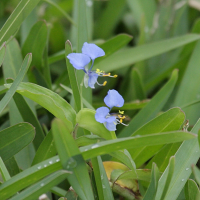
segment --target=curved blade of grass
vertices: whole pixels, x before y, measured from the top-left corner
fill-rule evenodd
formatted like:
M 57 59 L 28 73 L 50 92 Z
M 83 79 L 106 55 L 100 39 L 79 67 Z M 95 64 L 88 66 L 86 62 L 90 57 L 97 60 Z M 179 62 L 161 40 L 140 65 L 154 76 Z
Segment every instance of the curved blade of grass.
M 24 60 L 22 64 L 22 66 L 17 76 L 12 85 L 5 95 L 2 99 L 0 103 L 0 113 L 2 112 L 5 107 L 9 102 L 17 89 L 17 87 L 18 87 L 20 83 L 23 79 L 30 65 L 32 58 L 32 54 L 30 53 L 29 55 L 28 53 Z
M 122 50 L 123 51 L 119 51 L 105 59 L 101 62 L 95 65 L 94 68 L 98 68 L 102 70 L 107 72 L 125 67 L 126 67 L 140 61 L 156 56 L 184 45 L 200 39 L 200 36 L 196 34 L 190 34 L 182 36 L 181 36 L 160 41 L 131 48 Z
M 53 135 L 58 153 L 61 160 L 62 165 L 64 169 L 72 171 L 72 175 L 71 173 L 67 178 L 70 184 L 82 200 L 94 199 L 91 185 L 88 173 L 86 166 L 86 164 L 76 144 L 69 131 L 68 130 L 67 125 L 62 121 L 58 119 L 55 119 L 52 123 L 52 129 Z
M 119 137 L 122 137 L 129 136 L 132 134 L 145 123 L 150 120 L 160 111 L 167 101 L 173 90 L 177 80 L 178 76 L 178 71 L 176 70 L 174 70 L 170 79 L 165 85 L 164 87 L 159 90 L 159 91 L 144 108 L 133 118 L 129 124 L 130 125 L 126 127 L 120 132 Z
M 41 0 L 21 0 L 6 22 L 2 28 L 1 27 L 0 34 L 0 45 L 7 40 L 19 29 L 21 24 L 24 20 L 30 13 L 34 8 L 40 1 Z
M 67 42 L 65 44 L 65 49 L 66 63 L 69 77 L 70 81 L 70 83 L 73 93 L 74 99 L 77 109 L 77 111 L 80 111 L 82 106 L 80 91 L 78 84 L 76 75 L 75 70 L 71 63 L 70 63 L 68 58 L 67 57 L 68 54 L 72 53 L 72 46 L 69 40 L 67 40 Z
M 15 125 L 1 131 L 0 132 L 0 157 L 5 161 L 9 159 L 29 144 L 31 143 L 35 136 L 35 130 L 33 126 L 31 124 L 27 123 L 20 123 Z
M 161 200 L 164 200 L 169 187 L 171 181 L 174 173 L 175 165 L 175 157 L 173 156 L 170 158 L 169 165 L 167 179 L 166 178 L 165 186 L 162 193 Z
M 2 65 L 4 58 L 6 50 L 6 47 L 4 43 L 0 49 L 0 67 Z
M 199 158 L 199 148 L 198 139 L 196 138 L 191 140 L 185 141 L 182 144 L 179 148 L 175 155 L 176 162 L 175 165 L 174 175 L 171 181 L 169 188 L 165 197 L 165 200 L 167 200 L 176 199 L 180 193 L 191 173 L 191 169 L 190 168 L 192 164 L 196 164 Z M 155 200 L 159 200 L 162 194 L 162 193 L 167 176 L 168 166 L 159 181 L 159 184 L 158 189 Z M 200 120 L 198 120 L 194 127 L 193 127 L 191 131 L 195 133 L 197 133 L 200 127 Z
M 61 119 L 67 123 L 70 131 L 70 133 L 73 129 L 74 124 L 75 126 L 75 112 L 71 105 L 67 103 L 64 99 L 57 94 L 52 91 L 48 89 L 32 83 L 24 83 L 24 82 L 20 84 L 16 91 L 17 92 L 22 95 L 29 98 L 30 99 L 41 105 L 41 106 L 45 108 L 55 116 Z M 13 86 L 9 84 L 5 84 L 5 86 L 8 88 Z
M 51 158 L 40 163 L 25 170 L 14 176 L 10 179 L 4 183 L 0 185 L 0 194 L 1 200 L 5 200 L 7 199 L 18 192 L 19 191 L 40 180 L 50 174 L 57 171 L 58 170 L 62 169 L 62 167 L 59 159 L 57 155 L 56 157 Z
M 184 190 L 185 192 L 185 196 L 186 200 L 198 200 L 200 197 L 200 191 L 198 186 L 194 180 L 190 179 L 189 179 L 186 184 Z
M 37 150 L 40 145 L 45 137 L 42 129 L 40 124 L 38 120 L 29 106 L 25 100 L 20 94 L 16 93 L 15 93 L 13 97 L 15 102 L 22 117 L 24 121 L 28 122 L 34 126 L 35 128 L 36 133 L 35 137 L 33 141 L 35 149 Z
M 100 142 L 96 144 L 83 147 L 80 148 L 84 159 L 88 159 L 94 157 L 98 155 L 107 154 L 114 151 L 122 149 L 141 148 L 139 147 L 148 146 L 159 145 L 169 143 L 174 143 L 179 142 L 184 140 L 188 140 L 196 138 L 196 135 L 188 132 L 180 131 L 174 131 L 172 132 L 163 132 L 163 133 L 147 135 L 139 137 L 133 137 L 116 139 Z
M 151 181 L 147 190 L 143 199 L 144 200 L 154 200 L 155 198 L 156 193 L 158 185 L 159 175 L 159 171 L 155 163 L 153 163 L 151 177 Z
M 53 186 L 55 186 L 61 182 L 66 179 L 70 172 L 64 170 L 60 170 L 56 172 L 55 172 L 42 180 L 33 185 L 11 198 L 9 199 L 12 200 L 24 200 L 37 199 L 40 195 L 45 193 L 50 190 Z

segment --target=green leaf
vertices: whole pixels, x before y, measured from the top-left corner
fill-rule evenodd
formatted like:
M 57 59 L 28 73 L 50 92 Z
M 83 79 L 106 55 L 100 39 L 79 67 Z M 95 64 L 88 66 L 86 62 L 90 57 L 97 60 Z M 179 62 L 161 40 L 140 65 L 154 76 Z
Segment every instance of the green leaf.
M 198 86 L 200 83 L 198 74 L 200 73 L 199 65 L 200 65 L 199 53 L 200 49 L 200 40 L 196 45 L 190 59 L 179 88 L 177 93 L 176 94 L 176 98 L 174 104 L 175 105 L 182 107 L 182 106 L 191 102 L 199 99 L 199 95 L 198 97 L 200 91 Z M 199 117 L 199 113 L 198 111 L 200 107 L 199 103 L 198 105 L 194 105 L 188 108 L 183 108 L 183 110 L 186 114 L 189 120 L 190 118 L 190 123 L 194 124 Z M 186 95 L 189 93 L 191 95 Z
M 27 54 L 27 55 L 24 60 L 22 64 L 22 66 L 17 76 L 12 85 L 5 95 L 2 99 L 0 103 L 0 113 L 2 112 L 5 107 L 9 102 L 17 89 L 17 87 L 18 87 L 20 83 L 23 79 L 30 65 L 32 58 L 32 54 Z
M 147 135 L 139 137 L 133 137 L 116 139 L 100 142 L 96 144 L 92 145 L 85 146 L 80 148 L 82 152 L 84 159 L 88 159 L 94 157 L 98 155 L 107 154 L 114 151 L 126 148 L 127 149 L 135 148 L 139 148 L 145 146 L 151 146 L 164 144 L 171 143 L 180 142 L 180 141 L 193 139 L 197 136 L 196 135 L 188 132 L 180 131 L 175 131 L 171 132 L 163 132 L 163 133 Z
M 57 156 L 52 158 L 51 158 L 40 163 L 32 167 L 31 167 L 16 175 L 4 183 L 0 185 L 0 195 L 2 200 L 6 200 L 7 199 L 18 192 L 19 191 L 40 180 L 50 174 L 57 171 L 58 170 L 62 169 L 61 163 L 58 161 L 60 161 Z
M 151 100 L 130 122 L 128 127 L 125 127 L 119 135 L 121 137 L 123 137 L 128 136 L 132 134 L 145 123 L 150 120 L 160 111 L 167 101 L 167 100 L 171 94 L 172 90 L 173 90 L 178 77 L 178 71 L 176 70 L 174 70 L 170 79 L 165 85 L 164 87 L 160 89 L 160 90 Z
M 4 43 L 0 49 L 0 67 L 2 65 L 4 58 L 6 50 L 6 47 Z
M 198 200 L 200 196 L 200 192 L 198 186 L 194 180 L 190 179 L 186 182 L 186 184 L 184 189 L 185 193 L 185 196 L 186 200 Z
M 11 178 L 9 173 L 2 159 L 1 158 L 0 156 L 0 171 L 2 178 L 4 182 L 9 180 Z
M 0 157 L 5 161 L 12 157 L 22 149 L 32 142 L 33 138 L 34 140 L 35 132 L 34 127 L 28 123 L 22 123 L 15 125 L 1 131 L 0 132 Z
M 132 134 L 132 136 L 140 135 L 139 136 L 155 133 L 159 133 L 162 132 L 179 130 L 185 119 L 185 115 L 180 108 L 173 108 L 169 110 L 160 115 L 144 125 Z M 161 144 L 161 146 L 145 147 L 145 146 L 141 148 L 130 150 L 129 151 L 133 159 L 136 163 L 137 166 L 140 166 L 152 157 L 162 146 Z
M 196 34 L 190 34 L 182 36 L 181 36 L 160 41 L 131 48 L 125 49 L 114 54 L 105 59 L 93 67 L 98 68 L 107 72 L 110 71 L 126 67 L 140 61 L 145 60 L 154 56 L 159 55 L 166 52 L 174 49 L 194 41 L 200 39 L 200 36 Z
M 147 190 L 143 199 L 144 200 L 154 200 L 155 198 L 156 193 L 158 185 L 158 181 L 160 176 L 159 173 L 159 171 L 155 163 L 154 162 L 152 168 L 151 181 Z
M 70 132 L 73 130 L 73 126 L 75 125 L 75 112 L 71 106 L 61 97 L 57 94 L 50 90 L 42 87 L 38 85 L 31 83 L 21 83 L 17 89 L 16 93 L 17 92 L 22 95 L 34 101 L 39 104 L 45 108 L 55 116 L 61 119 L 67 123 L 68 124 L 68 128 Z M 4 85 L 8 88 L 12 85 L 8 84 L 6 84 Z
M 40 1 L 41 0 L 21 0 L 6 22 L 2 28 L 1 27 L 0 34 L 0 45 L 7 40 L 19 29 L 21 24 L 24 20 L 31 12 L 34 8 Z
M 33 141 L 35 149 L 37 150 L 39 146 L 42 142 L 44 138 L 44 134 L 40 124 L 38 120 L 29 106 L 25 100 L 20 94 L 16 93 L 13 97 L 15 102 L 22 117 L 24 121 L 28 122 L 34 126 L 35 128 L 36 133 L 35 137 Z
M 199 158 L 199 148 L 198 139 L 196 138 L 191 140 L 185 141 L 182 144 L 179 148 L 175 155 L 175 159 L 176 161 L 175 166 L 174 175 L 171 181 L 169 188 L 165 197 L 165 200 L 167 200 L 176 199 L 180 193 L 191 173 L 191 168 L 190 168 L 192 164 L 196 164 Z M 156 196 L 156 200 L 160 199 L 167 176 L 168 167 L 167 167 L 159 181 L 158 191 Z M 195 133 L 197 133 L 200 127 L 200 120 L 199 120 L 192 129 L 191 131 Z
M 172 156 L 169 161 L 168 173 L 164 188 L 162 194 L 161 200 L 164 200 L 169 187 L 171 181 L 174 173 L 175 165 L 175 158 L 176 157 Z
M 37 199 L 41 194 L 45 193 L 51 189 L 54 186 L 58 184 L 64 180 L 65 179 L 66 179 L 70 172 L 64 170 L 60 170 L 52 174 L 40 181 L 26 189 L 21 192 L 15 196 L 10 199 L 11 200 L 24 200 Z
M 95 120 L 95 111 L 90 109 L 85 108 L 81 110 L 80 110 L 78 114 L 77 115 L 76 120 L 78 124 L 78 126 L 87 130 L 93 133 L 94 134 L 106 139 L 112 139 L 112 137 L 113 133 L 107 130 L 104 125 L 100 123 Z
M 57 154 L 57 149 L 56 151 L 54 139 L 52 133 L 52 131 L 49 131 L 49 132 L 46 136 L 41 144 L 38 149 L 33 160 L 32 165 L 34 165 L 45 160 L 54 156 Z
M 92 161 L 93 168 L 95 179 L 97 189 L 98 193 L 99 199 L 105 200 L 109 199 L 110 200 L 114 200 L 114 199 L 110 185 L 107 177 L 105 169 L 100 156 L 96 157 L 98 158 L 94 158 L 90 161 Z
M 65 49 L 66 63 L 69 77 L 70 81 L 70 83 L 73 93 L 73 95 L 77 109 L 77 111 L 80 111 L 82 106 L 80 91 L 78 84 L 76 75 L 74 67 L 72 65 L 67 57 L 68 54 L 72 53 L 72 48 L 71 44 L 69 40 L 67 40 L 67 42 L 65 44 Z
M 32 65 L 32 66 L 36 66 L 34 67 L 41 69 L 42 65 L 44 50 L 46 45 L 47 37 L 47 26 L 45 21 L 37 21 L 31 29 L 28 36 L 27 37 L 22 48 L 22 54 L 23 56 L 30 52 L 31 52 L 33 56 Z
M 68 132 L 67 124 L 64 124 L 61 120 L 57 119 L 55 119 L 52 123 L 52 130 L 55 141 L 56 146 L 62 165 L 64 169 L 72 171 L 73 173 L 67 177 L 68 180 L 71 185 L 76 192 L 80 197 L 81 199 L 85 200 L 90 199 L 94 199 L 91 185 L 88 173 L 85 162 L 77 146 L 69 131 Z

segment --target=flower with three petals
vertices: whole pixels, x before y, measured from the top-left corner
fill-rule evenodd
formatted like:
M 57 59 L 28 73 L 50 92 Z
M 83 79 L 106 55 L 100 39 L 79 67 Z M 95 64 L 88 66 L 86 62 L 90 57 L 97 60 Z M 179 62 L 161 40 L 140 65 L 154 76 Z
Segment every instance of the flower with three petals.
M 94 64 L 94 60 L 99 57 L 101 57 L 105 55 L 105 52 L 101 48 L 94 44 L 90 44 L 86 42 L 83 45 L 82 49 L 82 53 L 70 53 L 67 57 L 75 69 L 79 70 L 83 70 L 85 73 L 84 80 L 84 84 L 87 89 L 88 85 L 90 88 L 96 88 L 94 87 L 95 83 L 96 83 L 101 86 L 107 85 L 106 84 L 107 82 L 106 81 L 102 84 L 98 83 L 97 79 L 98 79 L 99 76 L 102 76 L 117 77 L 117 75 L 111 76 L 110 73 L 106 73 L 98 69 L 96 71 L 92 70 L 92 68 Z M 88 70 L 87 65 L 92 61 L 91 67 Z
M 125 117 L 124 115 L 123 117 L 123 111 L 119 111 L 119 114 L 114 114 L 110 113 L 111 109 L 114 107 L 122 107 L 124 104 L 124 100 L 123 98 L 116 90 L 112 89 L 113 90 L 109 90 L 104 100 L 105 104 L 109 107 L 101 107 L 96 110 L 95 118 L 97 122 L 103 123 L 106 128 L 110 131 L 115 131 L 116 129 L 116 125 L 118 124 L 120 124 L 127 125 L 123 123 L 122 122 Z

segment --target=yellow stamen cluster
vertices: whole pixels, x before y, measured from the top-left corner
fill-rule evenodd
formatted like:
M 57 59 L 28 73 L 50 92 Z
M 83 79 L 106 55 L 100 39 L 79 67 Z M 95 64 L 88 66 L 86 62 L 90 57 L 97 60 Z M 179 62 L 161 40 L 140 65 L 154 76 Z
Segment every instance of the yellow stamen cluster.
M 127 118 L 126 117 L 121 115 L 118 115 L 119 119 L 120 119 L 120 123 L 124 122 L 123 121 L 123 119 Z
M 106 77 L 106 76 L 115 78 L 119 76 L 117 75 L 111 76 L 111 73 L 104 73 L 106 72 L 99 69 L 96 69 L 96 73 L 99 75 L 103 75 L 102 76 Z

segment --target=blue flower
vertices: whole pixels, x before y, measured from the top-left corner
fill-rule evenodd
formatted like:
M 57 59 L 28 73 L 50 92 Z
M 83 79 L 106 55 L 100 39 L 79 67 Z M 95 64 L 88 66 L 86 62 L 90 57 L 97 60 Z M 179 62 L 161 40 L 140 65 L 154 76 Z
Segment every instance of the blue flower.
M 124 115 L 123 117 L 124 112 L 120 110 L 118 115 L 110 113 L 111 109 L 114 107 L 122 107 L 124 104 L 124 100 L 122 96 L 115 90 L 113 89 L 114 90 L 109 90 L 106 97 L 104 99 L 105 104 L 110 108 L 105 107 L 101 107 L 96 110 L 95 118 L 97 122 L 103 123 L 106 128 L 110 131 L 115 131 L 116 129 L 116 125 L 120 123 L 120 124 L 127 125 L 123 123 L 122 122 L 125 117 Z
M 95 83 L 96 83 L 101 86 L 107 85 L 105 84 L 107 83 L 106 80 L 103 84 L 99 84 L 97 80 L 99 76 L 101 76 L 117 77 L 117 75 L 111 76 L 110 75 L 110 73 L 106 73 L 98 69 L 95 71 L 92 70 L 92 68 L 94 64 L 94 60 L 99 57 L 101 57 L 105 55 L 105 53 L 101 48 L 94 44 L 88 44 L 86 41 L 83 45 L 82 49 L 82 53 L 70 53 L 67 57 L 75 69 L 79 70 L 83 70 L 85 73 L 84 79 L 84 83 L 85 87 L 89 87 L 94 88 Z M 91 61 L 92 59 L 92 64 L 90 68 L 88 70 L 87 66 Z

